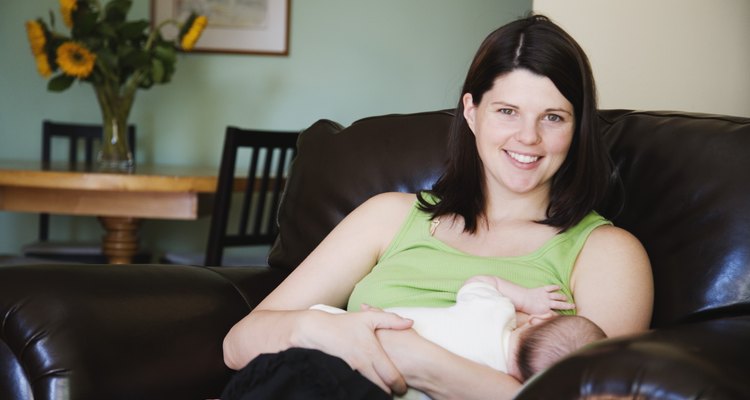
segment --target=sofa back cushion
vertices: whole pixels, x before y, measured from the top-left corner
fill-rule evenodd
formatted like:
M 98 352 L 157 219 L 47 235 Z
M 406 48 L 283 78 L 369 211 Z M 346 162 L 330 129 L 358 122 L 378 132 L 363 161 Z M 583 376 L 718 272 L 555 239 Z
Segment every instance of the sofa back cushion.
M 644 244 L 652 263 L 656 287 L 653 326 L 664 326 L 687 319 L 750 311 L 750 140 L 750 119 L 683 113 L 634 112 L 618 110 L 600 111 L 601 128 L 622 179 L 622 202 L 615 201 L 601 211 L 618 225 L 631 232 Z M 388 115 L 363 119 L 346 128 L 327 120 L 318 121 L 300 134 L 297 157 L 293 163 L 278 215 L 279 235 L 271 251 L 270 266 L 290 271 L 302 261 L 340 220 L 369 197 L 387 191 L 413 192 L 430 188 L 440 175 L 444 166 L 448 131 L 453 115 L 449 110 L 405 115 Z
M 652 264 L 655 283 L 655 297 L 653 326 L 659 327 L 691 319 L 711 318 L 720 314 L 747 314 L 750 310 L 750 119 L 724 116 L 673 112 L 635 112 L 611 110 L 600 112 L 602 130 L 622 179 L 624 191 L 624 205 L 619 213 L 609 213 L 615 224 L 633 233 L 644 244 Z
M 298 140 L 298 153 L 292 164 L 278 213 L 279 234 L 269 256 L 269 266 L 291 270 L 299 264 L 347 214 L 370 197 L 383 192 L 413 192 L 430 188 L 440 175 L 444 166 L 448 128 L 454 115 L 447 111 L 430 112 L 404 115 L 389 115 L 362 119 L 345 128 L 330 120 L 320 120 L 301 133 Z

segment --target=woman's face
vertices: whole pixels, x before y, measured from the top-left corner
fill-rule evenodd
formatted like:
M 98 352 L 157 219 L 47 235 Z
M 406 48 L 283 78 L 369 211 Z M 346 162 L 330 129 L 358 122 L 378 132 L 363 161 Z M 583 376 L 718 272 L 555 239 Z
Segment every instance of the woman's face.
M 575 125 L 573 105 L 561 94 L 550 79 L 523 69 L 516 69 L 495 79 L 493 87 L 484 94 L 479 105 L 474 104 L 470 93 L 463 96 L 464 116 L 475 137 L 479 155 L 484 165 L 486 181 L 489 190 L 502 189 L 519 194 L 542 190 L 548 192 L 551 179 L 564 161 L 571 144 Z

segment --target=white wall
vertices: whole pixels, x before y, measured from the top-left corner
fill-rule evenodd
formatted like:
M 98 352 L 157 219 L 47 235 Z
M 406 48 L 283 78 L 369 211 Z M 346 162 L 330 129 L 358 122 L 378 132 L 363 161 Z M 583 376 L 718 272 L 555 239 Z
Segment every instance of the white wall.
M 534 12 L 545 14 L 564 28 L 580 43 L 589 56 L 597 81 L 601 108 L 657 109 L 690 111 L 750 116 L 750 0 L 630 0 L 626 1 L 604 0 L 533 0 Z

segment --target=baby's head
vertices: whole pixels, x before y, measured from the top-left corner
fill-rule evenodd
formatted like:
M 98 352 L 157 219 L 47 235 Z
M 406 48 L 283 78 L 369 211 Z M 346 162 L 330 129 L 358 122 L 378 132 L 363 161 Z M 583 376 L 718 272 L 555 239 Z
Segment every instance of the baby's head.
M 547 368 L 568 354 L 592 342 L 607 338 L 601 328 L 587 318 L 580 316 L 564 315 L 542 320 L 537 323 L 530 322 L 528 327 L 519 330 L 516 348 L 511 350 L 515 356 L 514 368 L 509 369 L 509 373 L 522 382 L 526 380 L 536 373 Z

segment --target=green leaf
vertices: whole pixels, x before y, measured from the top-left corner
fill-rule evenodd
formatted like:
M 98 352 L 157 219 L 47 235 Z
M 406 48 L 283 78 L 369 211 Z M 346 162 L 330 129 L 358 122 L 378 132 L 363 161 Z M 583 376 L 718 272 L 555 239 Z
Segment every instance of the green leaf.
M 101 58 L 104 62 L 111 63 L 117 63 L 117 56 L 115 52 L 108 48 L 101 48 L 103 49 L 98 50 L 97 54 L 99 58 Z
M 131 66 L 136 69 L 141 67 L 148 66 L 151 58 L 148 53 L 142 50 L 129 48 L 129 51 L 123 54 L 120 59 L 123 66 Z
M 176 63 L 173 62 L 169 63 L 163 63 L 164 70 L 165 72 L 164 73 L 165 75 L 163 80 L 162 83 L 166 83 L 170 82 L 171 78 L 173 75 L 175 71 L 175 64 Z
M 48 90 L 55 92 L 61 92 L 67 89 L 71 86 L 75 79 L 75 77 L 70 76 L 61 74 L 51 79 L 48 83 Z
M 166 63 L 170 63 L 174 64 L 176 61 L 176 57 L 177 53 L 175 49 L 171 44 L 167 43 L 163 43 L 155 46 L 154 53 L 155 57 L 161 60 Z
M 119 68 L 119 62 L 118 58 L 115 54 L 110 51 L 106 49 L 101 49 L 96 53 L 101 62 L 116 69 Z
M 82 10 L 82 11 L 75 13 L 75 20 L 72 31 L 72 36 L 76 39 L 80 39 L 90 35 L 94 32 L 97 27 L 97 19 L 98 15 L 94 13 Z
M 151 74 L 145 74 L 140 80 L 138 86 L 143 89 L 148 89 L 152 87 L 154 83 Z
M 144 36 L 144 31 L 149 27 L 150 23 L 145 20 L 137 20 L 139 21 L 134 21 L 123 24 L 118 30 L 120 36 L 124 39 L 135 39 Z
M 165 77 L 165 70 L 163 65 L 161 61 L 157 59 L 152 60 L 151 74 L 153 82 L 159 84 L 164 83 Z
M 132 5 L 132 0 L 112 0 L 106 5 L 105 12 L 105 20 L 109 22 L 124 22 L 129 11 Z
M 49 10 L 49 15 L 50 25 L 54 30 L 55 26 L 55 15 L 52 10 Z
M 111 26 L 107 24 L 101 24 L 98 28 L 99 33 L 100 33 L 104 36 L 109 38 L 116 39 L 117 37 L 117 33 L 115 29 Z

